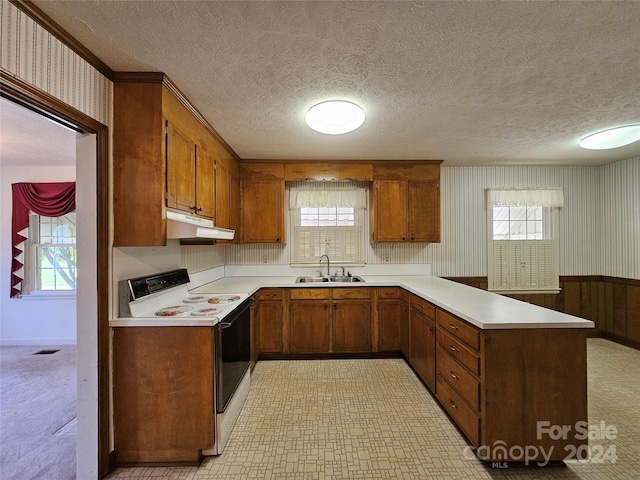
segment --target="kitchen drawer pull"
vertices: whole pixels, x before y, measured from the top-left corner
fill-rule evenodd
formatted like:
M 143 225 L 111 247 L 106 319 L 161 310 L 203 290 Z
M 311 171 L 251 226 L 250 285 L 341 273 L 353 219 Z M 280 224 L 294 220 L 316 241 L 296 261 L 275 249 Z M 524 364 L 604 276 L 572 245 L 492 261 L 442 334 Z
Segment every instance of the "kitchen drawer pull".
M 450 399 L 450 404 L 453 409 L 458 410 L 458 408 L 456 404 L 455 404 L 453 400 Z
M 455 331 L 458 331 L 459 329 L 460 328 L 454 325 L 455 324 L 450 324 L 450 328 Z
M 450 373 L 451 377 L 457 380 L 459 380 L 459 377 L 452 371 L 450 371 Z
M 451 345 L 449 347 L 451 352 L 453 352 L 457 354 L 458 352 L 459 354 L 459 349 L 454 347 L 455 346 Z

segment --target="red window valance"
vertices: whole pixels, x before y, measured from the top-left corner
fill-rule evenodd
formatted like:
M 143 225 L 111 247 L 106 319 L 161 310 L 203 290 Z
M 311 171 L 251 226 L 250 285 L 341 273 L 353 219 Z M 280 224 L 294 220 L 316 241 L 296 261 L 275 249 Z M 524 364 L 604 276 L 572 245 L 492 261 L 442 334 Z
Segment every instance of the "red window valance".
M 22 283 L 23 277 L 19 275 L 24 263 L 20 260 L 23 252 L 23 244 L 27 237 L 23 233 L 29 226 L 29 212 L 31 211 L 39 215 L 50 217 L 58 217 L 76 210 L 75 191 L 75 182 L 56 182 L 54 183 L 20 183 L 12 184 L 12 255 L 11 278 L 11 289 L 10 298 L 19 295 L 22 291 Z

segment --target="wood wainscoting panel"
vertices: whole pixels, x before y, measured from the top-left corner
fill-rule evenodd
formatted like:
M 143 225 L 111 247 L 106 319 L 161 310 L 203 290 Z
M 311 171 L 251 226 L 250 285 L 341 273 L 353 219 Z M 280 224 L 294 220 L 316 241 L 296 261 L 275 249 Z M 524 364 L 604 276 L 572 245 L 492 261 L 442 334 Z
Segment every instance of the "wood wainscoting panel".
M 556 294 L 529 294 L 507 295 L 513 298 L 547 308 L 590 320 L 595 323 L 595 329 L 588 332 L 588 336 L 600 336 L 640 350 L 640 279 L 631 279 L 603 276 L 560 276 L 560 292 Z M 450 280 L 486 290 L 486 277 L 447 277 Z
M 632 285 L 627 285 L 627 311 L 626 315 L 627 321 L 627 336 L 631 341 L 640 342 L 640 286 Z

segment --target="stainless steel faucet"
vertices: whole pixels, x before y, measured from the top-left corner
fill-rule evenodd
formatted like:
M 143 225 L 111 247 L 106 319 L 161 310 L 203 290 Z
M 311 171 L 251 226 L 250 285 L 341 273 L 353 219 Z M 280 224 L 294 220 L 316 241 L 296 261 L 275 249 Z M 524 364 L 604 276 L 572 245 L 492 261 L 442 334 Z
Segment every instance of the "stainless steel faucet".
M 320 256 L 319 264 L 320 263 L 321 265 L 323 257 L 326 257 L 327 261 L 327 277 L 330 277 L 330 260 L 328 255 L 326 254 L 324 254 Z

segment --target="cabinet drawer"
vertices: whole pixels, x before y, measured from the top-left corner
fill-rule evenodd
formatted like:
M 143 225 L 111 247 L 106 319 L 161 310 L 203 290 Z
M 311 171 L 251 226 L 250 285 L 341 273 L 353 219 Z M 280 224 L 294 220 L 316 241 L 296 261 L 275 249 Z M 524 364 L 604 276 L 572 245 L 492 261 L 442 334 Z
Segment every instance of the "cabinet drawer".
M 452 388 L 448 384 L 439 374 L 437 377 L 437 397 L 441 404 L 467 436 L 474 446 L 478 446 L 480 434 L 480 419 Z
M 438 309 L 437 312 L 437 319 L 438 327 L 442 329 L 463 342 L 475 350 L 479 350 L 479 332 L 476 328 L 461 320 L 442 310 Z
M 305 289 L 303 288 L 299 289 L 295 288 L 291 290 L 291 294 L 290 298 L 293 300 L 300 299 L 329 299 L 330 292 L 328 288 L 317 288 Z
M 435 321 L 436 317 L 436 310 L 435 306 L 424 300 L 419 297 L 412 295 L 410 299 L 410 305 L 431 319 Z
M 283 292 L 281 289 L 261 289 L 254 294 L 255 300 L 269 300 L 278 301 L 282 300 Z
M 395 287 L 385 287 L 383 288 L 377 288 L 377 299 L 400 299 L 400 289 Z
M 437 331 L 437 342 L 448 354 L 455 358 L 472 372 L 477 375 L 480 375 L 480 359 L 477 354 L 462 343 L 439 328 Z
M 333 288 L 332 291 L 333 299 L 371 299 L 371 289 L 366 287 L 362 288 Z
M 438 346 L 437 361 L 437 370 L 439 375 L 448 382 L 450 386 L 454 388 L 467 402 L 476 412 L 480 410 L 480 382 L 475 378 L 455 360 L 440 346 Z

